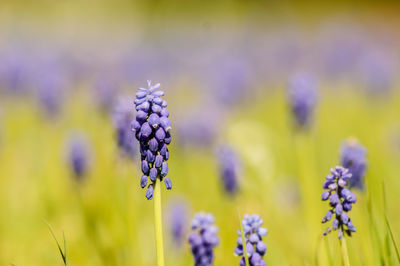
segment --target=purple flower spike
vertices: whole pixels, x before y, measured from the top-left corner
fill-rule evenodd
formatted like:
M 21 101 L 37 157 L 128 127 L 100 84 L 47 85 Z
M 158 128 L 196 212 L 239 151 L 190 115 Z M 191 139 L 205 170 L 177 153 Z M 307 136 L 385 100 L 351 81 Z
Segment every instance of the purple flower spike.
M 317 103 L 317 93 L 316 84 L 315 80 L 311 77 L 305 74 L 301 74 L 293 77 L 290 81 L 288 94 L 289 102 L 290 107 L 295 124 L 298 128 L 303 129 L 308 129 L 313 119 L 314 111 L 315 107 Z
M 90 150 L 88 142 L 84 136 L 76 135 L 78 136 L 73 136 L 69 139 L 68 144 L 68 161 L 71 169 L 74 174 L 75 178 L 79 181 L 83 179 L 87 174 L 89 168 L 90 162 Z
M 322 200 L 329 200 L 330 208 L 326 215 L 322 218 L 322 223 L 325 223 L 329 221 L 334 217 L 332 224 L 332 227 L 327 228 L 324 235 L 326 235 L 333 230 L 339 230 L 338 234 L 339 238 L 343 237 L 343 232 L 344 232 L 351 236 L 351 233 L 356 231 L 354 225 L 352 224 L 347 212 L 352 209 L 352 205 L 356 202 L 356 195 L 344 186 L 336 185 L 343 180 L 348 181 L 352 181 L 352 177 L 348 169 L 340 166 L 331 169 L 331 175 L 326 176 L 326 180 L 331 184 L 328 186 L 323 186 L 325 190 L 322 194 Z
M 235 195 L 238 189 L 239 178 L 240 172 L 239 174 L 240 163 L 239 159 L 235 152 L 230 146 L 224 146 L 219 149 L 218 154 L 218 158 L 220 171 L 220 175 L 223 186 L 225 191 L 231 196 Z
M 132 159 L 136 156 L 137 152 L 136 153 L 137 146 L 135 142 L 135 135 L 134 131 L 140 131 L 141 124 L 138 121 L 134 120 L 134 114 L 132 110 L 131 105 L 132 100 L 129 96 L 124 98 L 120 98 L 115 107 L 112 114 L 113 122 L 117 144 L 122 156 Z
M 192 232 L 188 239 L 191 246 L 191 250 L 194 258 L 194 266 L 209 266 L 213 265 L 214 253 L 213 249 L 219 244 L 219 239 L 217 235 L 218 229 L 214 224 L 215 220 L 212 214 L 202 212 L 197 214 L 192 221 Z
M 168 230 L 172 238 L 174 244 L 178 247 L 182 247 L 184 243 L 186 236 L 188 232 L 189 212 L 189 208 L 186 203 L 184 199 L 175 200 L 168 205 L 167 212 Z
M 131 130 L 136 133 L 136 138 L 140 144 L 141 164 L 141 168 L 144 175 L 149 177 L 151 182 L 148 186 L 146 193 L 146 199 L 152 199 L 153 195 L 153 188 L 158 178 L 160 181 L 164 180 L 166 188 L 169 190 L 173 187 L 170 178 L 166 177 L 168 173 L 168 165 L 167 161 L 169 157 L 168 145 L 171 141 L 169 114 L 166 102 L 161 98 L 165 93 L 159 90 L 160 84 L 153 85 L 148 80 L 148 88 L 139 88 L 134 101 L 137 111 L 136 118 L 131 124 Z M 143 189 L 147 184 L 147 180 L 140 183 Z
M 247 253 L 250 264 L 250 266 L 266 265 L 263 257 L 266 253 L 267 247 L 263 241 L 262 242 L 262 237 L 267 234 L 267 229 L 262 227 L 263 221 L 259 215 L 252 214 L 254 215 L 245 215 L 242 221 L 242 224 L 244 232 Z M 245 265 L 245 259 L 243 250 L 243 244 L 241 236 L 241 232 L 242 231 L 238 230 L 237 246 L 234 251 L 236 256 L 241 256 L 239 263 L 239 265 Z
M 366 150 L 356 139 L 350 139 L 344 143 L 341 150 L 341 155 L 340 161 L 344 168 L 348 168 L 352 176 L 350 183 L 350 188 L 357 188 L 363 190 L 365 186 L 364 182 L 364 178 L 366 170 L 367 165 L 366 154 Z

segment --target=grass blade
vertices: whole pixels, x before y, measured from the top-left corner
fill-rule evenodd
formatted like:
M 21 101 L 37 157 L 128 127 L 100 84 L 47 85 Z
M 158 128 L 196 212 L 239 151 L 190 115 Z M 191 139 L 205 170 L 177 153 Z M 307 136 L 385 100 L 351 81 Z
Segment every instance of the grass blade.
M 69 265 L 68 261 L 67 257 L 68 259 L 67 252 L 67 248 L 65 234 L 63 231 L 64 250 L 64 254 L 66 259 L 65 264 L 67 266 Z
M 51 234 L 56 242 L 57 245 L 60 253 L 62 257 L 64 264 L 64 265 L 68 266 L 68 263 L 66 253 L 66 245 L 65 236 L 63 232 L 64 240 L 64 247 L 65 251 L 64 252 L 60 245 L 55 235 L 53 230 L 50 225 L 50 224 L 45 221 L 49 229 Z
M 249 261 L 247 252 L 247 248 L 245 238 L 243 227 L 241 220 L 241 217 L 238 211 L 238 216 L 240 227 L 242 242 L 243 250 L 245 261 L 246 266 L 249 266 Z
M 369 216 L 369 223 L 371 235 L 371 238 L 374 239 L 373 243 L 374 243 L 376 255 L 377 256 L 380 263 L 380 265 L 385 265 L 385 261 L 383 255 L 384 253 L 382 249 L 383 249 L 380 239 L 378 229 L 374 219 L 372 203 L 370 192 L 368 192 L 367 197 L 367 208 Z
M 395 249 L 397 257 L 398 262 L 400 265 L 400 255 L 398 247 L 394 237 L 394 235 L 391 228 L 388 217 L 385 214 L 385 219 L 386 225 L 390 235 L 392 242 L 393 245 Z
M 394 235 L 391 228 L 387 214 L 387 209 L 386 192 L 384 180 L 382 180 L 383 198 L 384 209 L 384 213 L 385 221 L 388 232 L 390 236 L 390 238 L 395 249 L 398 262 L 400 265 L 400 256 L 398 247 L 394 237 Z M 389 250 L 389 247 L 388 248 Z

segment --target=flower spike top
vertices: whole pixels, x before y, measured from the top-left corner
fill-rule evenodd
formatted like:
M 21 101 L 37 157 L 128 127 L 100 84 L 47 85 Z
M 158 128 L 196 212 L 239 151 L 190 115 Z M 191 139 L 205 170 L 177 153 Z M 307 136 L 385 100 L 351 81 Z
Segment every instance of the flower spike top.
M 169 204 L 168 213 L 167 211 L 168 217 L 168 228 L 172 239 L 176 247 L 180 248 L 186 239 L 187 230 L 187 226 L 189 218 L 188 216 L 189 212 L 189 207 L 186 200 L 181 199 L 179 200 L 175 200 Z
M 349 171 L 352 175 L 350 182 L 350 188 L 354 187 L 360 189 L 360 190 L 364 189 L 365 184 L 364 183 L 364 178 L 366 170 L 367 164 L 366 156 L 367 150 L 355 139 L 348 139 L 343 145 L 341 149 L 341 157 L 340 159 L 341 163 L 344 167 L 349 169 Z
M 267 229 L 262 227 L 263 221 L 259 215 L 254 214 L 252 215 L 245 215 L 242 221 L 243 229 L 244 237 L 245 235 L 246 248 L 248 255 L 250 266 L 265 266 L 266 262 L 264 261 L 263 257 L 266 253 L 267 247 L 263 241 L 262 242 L 262 237 L 266 235 L 268 231 Z M 240 266 L 246 266 L 241 233 L 239 229 L 237 233 L 239 237 L 238 237 L 237 241 L 237 246 L 234 251 L 235 255 L 241 256 L 239 263 Z
M 74 176 L 77 181 L 82 181 L 86 177 L 90 167 L 91 151 L 89 143 L 85 136 L 77 134 L 72 136 L 68 140 L 68 162 Z
M 220 176 L 224 189 L 230 196 L 234 196 L 238 190 L 240 170 L 240 162 L 238 157 L 235 151 L 229 146 L 222 146 L 218 151 L 218 160 L 219 166 Z
M 328 227 L 324 235 L 326 235 L 333 230 L 339 230 L 338 235 L 340 240 L 343 236 L 343 232 L 347 233 L 350 237 L 353 232 L 356 232 L 356 229 L 348 215 L 348 213 L 352 208 L 352 204 L 356 203 L 357 198 L 355 194 L 350 191 L 347 187 L 352 177 L 352 176 L 348 169 L 338 166 L 330 170 L 331 174 L 326 176 L 326 180 L 323 185 L 323 189 L 327 189 L 323 192 L 321 197 L 323 201 L 329 200 L 330 208 L 326 215 L 322 218 L 322 223 L 325 223 L 329 221 L 333 218 L 332 227 Z
M 161 98 L 165 93 L 159 89 L 161 84 L 152 85 L 148 80 L 148 88 L 139 88 L 134 101 L 137 112 L 136 117 L 132 122 L 131 128 L 140 144 L 141 164 L 143 175 L 140 181 L 141 188 L 147 187 L 146 196 L 149 200 L 153 198 L 153 194 L 154 186 L 157 180 L 163 181 L 169 191 L 172 187 L 172 181 L 167 177 L 168 171 L 168 166 L 169 152 L 167 146 L 171 141 L 169 113 L 167 109 L 167 102 Z M 148 179 L 150 179 L 150 183 L 148 186 Z
M 218 229 L 214 224 L 215 220 L 212 214 L 208 213 L 201 212 L 196 214 L 192 221 L 192 232 L 188 240 L 191 246 L 191 250 L 194 257 L 195 265 L 198 266 L 209 266 L 213 265 L 214 254 L 213 249 L 219 244 L 219 239 L 217 235 Z
M 308 129 L 313 119 L 314 114 L 314 110 L 317 103 L 317 94 L 316 81 L 312 77 L 308 75 L 303 73 L 292 77 L 289 83 L 288 96 L 289 103 L 292 114 L 293 119 L 296 126 L 301 129 Z

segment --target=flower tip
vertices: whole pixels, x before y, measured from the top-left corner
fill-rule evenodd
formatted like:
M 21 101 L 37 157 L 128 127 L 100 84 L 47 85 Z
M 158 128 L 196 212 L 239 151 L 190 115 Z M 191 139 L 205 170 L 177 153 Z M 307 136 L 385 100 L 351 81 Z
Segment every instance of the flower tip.
M 172 188 L 172 183 L 169 177 L 165 177 L 164 179 L 165 185 L 167 189 L 167 190 L 171 190 Z
M 150 200 L 153 198 L 154 191 L 153 188 L 153 185 L 149 185 L 149 186 L 146 192 L 146 197 L 149 201 Z

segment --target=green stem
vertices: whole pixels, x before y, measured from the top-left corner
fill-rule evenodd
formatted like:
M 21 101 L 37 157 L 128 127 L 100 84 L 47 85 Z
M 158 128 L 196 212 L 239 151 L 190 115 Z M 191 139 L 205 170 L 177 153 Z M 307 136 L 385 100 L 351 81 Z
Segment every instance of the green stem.
M 249 266 L 249 261 L 247 253 L 247 248 L 245 238 L 243 227 L 241 219 L 239 212 L 238 211 L 238 215 L 240 227 L 242 242 L 243 252 L 245 260 L 245 262 L 246 266 Z
M 156 239 L 157 253 L 157 265 L 160 266 L 164 266 L 164 254 L 163 245 L 162 224 L 162 215 L 161 198 L 161 194 L 160 183 L 155 183 L 154 186 L 154 193 L 153 197 L 154 205 L 155 230 Z
M 347 246 L 345 238 L 345 236 L 341 236 L 343 237 L 340 240 L 341 250 L 343 262 L 344 266 L 350 266 L 349 258 L 348 253 Z

